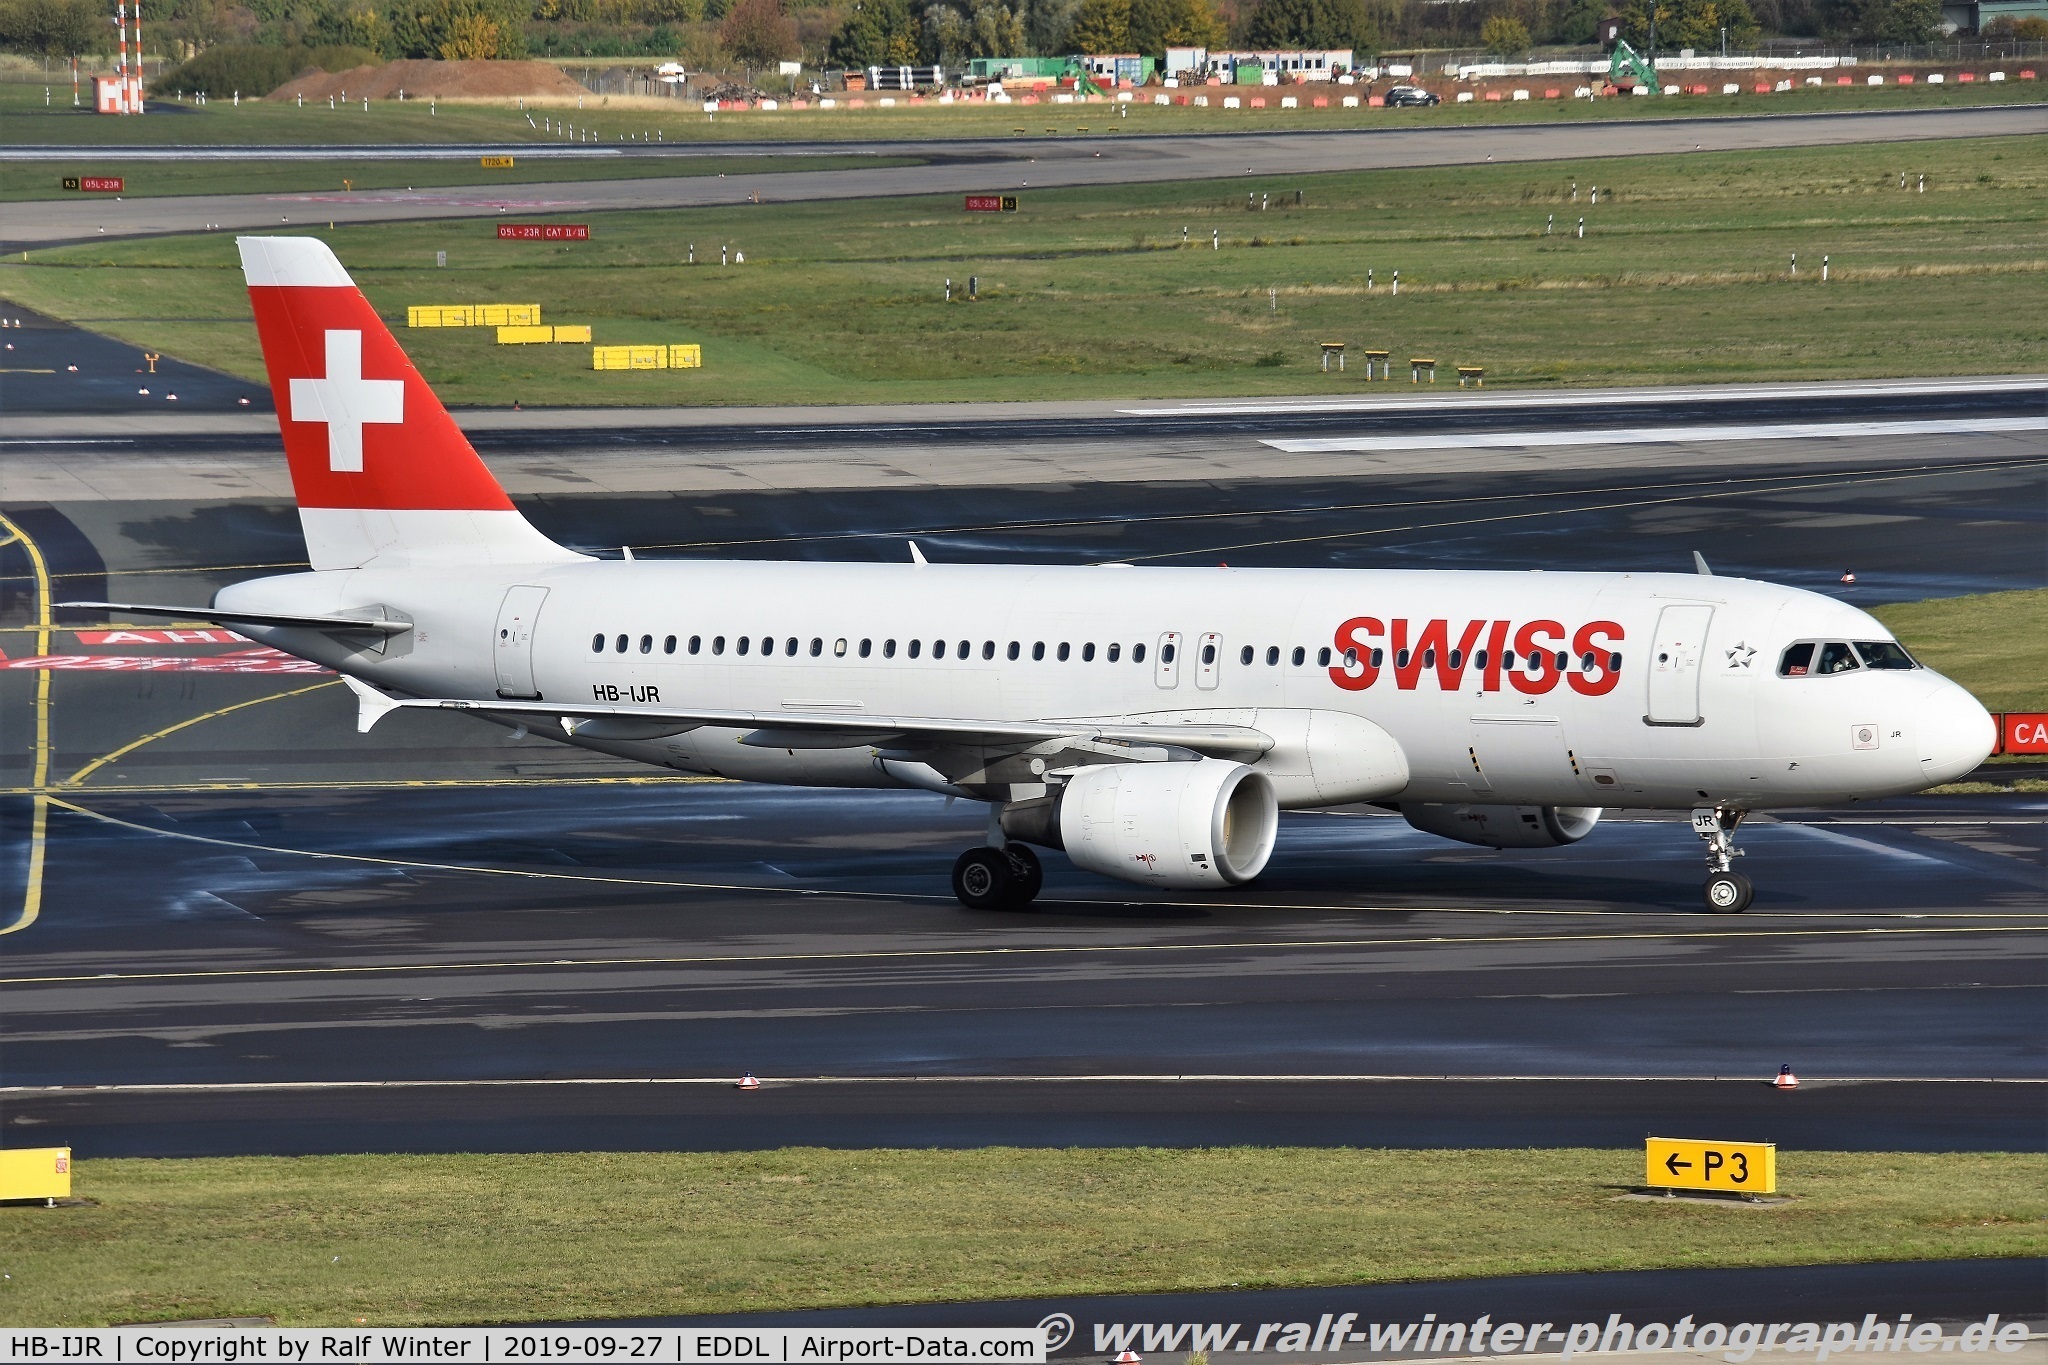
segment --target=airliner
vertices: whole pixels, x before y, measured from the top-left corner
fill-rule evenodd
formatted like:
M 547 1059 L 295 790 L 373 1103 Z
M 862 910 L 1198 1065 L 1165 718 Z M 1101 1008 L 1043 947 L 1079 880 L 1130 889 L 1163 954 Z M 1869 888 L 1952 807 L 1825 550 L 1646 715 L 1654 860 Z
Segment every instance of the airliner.
M 1736 829 L 1749 812 L 1909 794 L 1973 770 L 1994 748 L 1993 720 L 1965 689 L 1918 663 L 1872 616 L 1821 594 L 1698 571 L 1694 573 L 1409 571 L 929 563 L 913 542 L 903 563 L 600 559 L 557 545 L 523 518 L 327 245 L 309 237 L 248 237 L 238 243 L 308 550 L 310 570 L 223 587 L 209 608 L 105 602 L 68 605 L 205 620 L 337 671 L 357 698 L 359 731 L 400 709 L 461 710 L 583 748 L 686 773 L 797 786 L 919 789 L 987 804 L 987 837 L 953 864 L 952 889 L 972 909 L 1021 908 L 1041 889 L 1040 848 L 1061 849 L 1078 869 L 1159 889 L 1214 891 L 1250 882 L 1268 865 L 1283 811 L 1371 803 L 1438 837 L 1501 850 L 1577 844 L 1615 807 L 1687 810 L 1706 851 L 1705 909 L 1738 914 L 1752 903 L 1754 884 L 1733 868 Z

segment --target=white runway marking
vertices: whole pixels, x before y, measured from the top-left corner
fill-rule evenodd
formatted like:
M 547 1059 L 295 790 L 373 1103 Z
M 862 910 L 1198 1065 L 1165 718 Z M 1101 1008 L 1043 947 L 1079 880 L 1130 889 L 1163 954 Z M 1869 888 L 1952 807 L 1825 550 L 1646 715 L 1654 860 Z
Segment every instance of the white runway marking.
M 1705 1083 L 1768 1086 L 1767 1076 L 1696 1075 L 1504 1074 L 1193 1074 L 1133 1073 L 1129 1074 L 1032 1075 L 941 1074 L 758 1076 L 763 1087 L 929 1084 L 1005 1086 L 1225 1083 L 1261 1085 L 1427 1083 L 1478 1084 L 1529 1083 L 1619 1083 L 1624 1084 Z M 628 1077 L 547 1077 L 239 1082 L 148 1083 L 0 1087 L 0 1096 L 58 1095 L 256 1093 L 434 1089 L 534 1089 L 629 1086 L 734 1088 L 737 1078 L 696 1076 Z M 1802 1083 L 1802 1089 L 1877 1084 L 2045 1085 L 2048 1078 L 1992 1076 L 1981 1077 L 1884 1075 L 1840 1077 Z
M 2044 387 L 2043 376 L 2011 376 L 1980 379 L 1830 383 L 1804 390 L 1788 384 L 1733 384 L 1704 389 L 1660 386 L 1629 390 L 1606 389 L 1556 392 L 1503 391 L 1397 397 L 1379 392 L 1340 398 L 1283 398 L 1244 400 L 1197 400 L 1172 406 L 1122 409 L 1124 415 L 1155 416 L 1212 415 L 1286 415 L 1295 413 L 1408 411 L 1437 409 L 1575 407 L 1592 403 L 1602 405 L 1650 404 L 1686 400 L 1725 402 L 1747 399 L 1781 400 L 1790 397 L 1837 398 L 1847 395 L 1905 395 L 2024 392 Z
M 1714 442 L 1862 438 L 1890 436 L 1975 435 L 2048 431 L 2048 417 L 2020 417 L 1853 422 L 1744 424 L 1720 426 L 1685 426 L 1527 432 L 1488 432 L 1447 435 L 1402 435 L 1267 439 L 1260 443 L 1289 453 L 1491 449 L 1651 444 L 1690 444 Z

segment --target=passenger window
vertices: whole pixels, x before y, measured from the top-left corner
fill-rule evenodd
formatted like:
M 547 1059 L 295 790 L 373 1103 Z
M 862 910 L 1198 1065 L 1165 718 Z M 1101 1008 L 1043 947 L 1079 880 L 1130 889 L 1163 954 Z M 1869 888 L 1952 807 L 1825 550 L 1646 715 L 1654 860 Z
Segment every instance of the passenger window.
M 1008 644 L 1006 651 L 1006 657 L 1013 662 L 1019 658 L 1021 651 L 1020 642 L 1013 641 Z
M 1240 665 L 1249 665 L 1254 662 L 1255 652 L 1253 646 L 1245 645 L 1240 649 Z
M 1168 643 L 1161 646 L 1161 661 L 1168 664 L 1174 663 L 1177 650 L 1174 644 Z
M 1505 650 L 1502 657 L 1502 669 L 1511 671 L 1517 667 L 1517 656 L 1514 650 Z
M 651 635 L 641 635 L 639 643 L 639 652 L 643 654 L 648 654 L 652 652 L 653 638 Z
M 1581 671 L 1589 673 L 1595 670 L 1596 664 L 1596 655 L 1592 652 L 1588 651 L 1581 656 L 1580 661 Z
M 1305 663 L 1306 653 L 1304 647 L 1294 647 L 1291 654 L 1291 664 L 1298 667 Z
M 1121 649 L 1120 643 L 1112 642 L 1106 648 L 1106 661 L 1112 663 L 1119 662 Z
M 892 639 L 885 639 L 883 646 L 883 658 L 894 658 L 896 650 L 896 642 Z
M 1133 644 L 1132 661 L 1137 664 L 1141 664 L 1145 661 L 1147 650 L 1146 644 L 1142 643 Z
M 1070 654 L 1070 646 L 1067 642 L 1062 642 L 1058 645 L 1057 652 L 1057 661 L 1064 662 L 1068 661 Z
M 626 634 L 618 634 L 615 640 L 615 652 L 623 654 L 628 650 L 629 638 Z
M 1045 656 L 1045 646 L 1043 642 L 1035 642 L 1032 648 L 1032 657 L 1033 661 L 1042 661 Z
M 834 641 L 833 652 L 835 658 L 843 658 L 847 654 L 849 641 L 844 637 L 840 637 Z
M 1866 667 L 1881 670 L 1903 670 L 1915 668 L 1917 664 L 1901 646 L 1891 641 L 1858 641 L 1855 646 Z
M 761 641 L 761 648 L 760 652 L 765 656 L 774 654 L 774 642 L 772 637 L 763 637 Z
M 1555 671 L 1561 674 L 1569 670 L 1570 658 L 1568 651 L 1557 651 L 1553 660 Z
M 871 638 L 863 638 L 858 647 L 858 655 L 862 658 L 867 658 L 871 656 L 872 644 Z
M 1487 651 L 1483 649 L 1474 653 L 1472 660 L 1472 666 L 1476 669 L 1482 671 L 1486 669 L 1489 656 Z
M 736 652 L 743 656 L 748 654 L 751 648 L 752 641 L 750 637 L 738 637 L 736 648 Z
M 1423 668 L 1435 668 L 1437 660 L 1436 651 L 1432 648 L 1423 651 Z M 1352 651 L 1347 650 L 1347 662 Z
M 688 646 L 688 654 L 695 655 L 700 652 L 702 641 L 701 636 L 694 635 L 689 639 Z
M 1084 644 L 1082 648 L 1082 661 L 1087 662 L 1092 662 L 1095 655 L 1095 645 L 1091 642 Z
M 1821 675 L 1830 675 L 1855 670 L 1860 666 L 1851 647 L 1845 642 L 1829 642 L 1821 645 L 1817 673 Z
M 1277 666 L 1279 660 L 1280 652 L 1278 647 L 1268 647 L 1266 654 L 1266 662 L 1268 666 Z
M 602 652 L 604 647 L 605 637 L 601 632 L 593 636 L 592 645 L 593 652 Z
M 1381 666 L 1384 656 L 1384 651 L 1380 648 L 1373 648 L 1370 653 L 1370 658 L 1371 664 L 1375 667 Z
M 823 644 L 822 638 L 815 637 L 810 642 L 809 651 L 810 657 L 818 657 L 822 654 Z
M 1216 662 L 1217 652 L 1215 644 L 1205 644 L 1202 648 L 1200 658 L 1203 665 L 1212 665 Z
M 788 637 L 785 642 L 785 647 L 784 651 L 785 655 L 793 657 L 798 653 L 800 641 L 795 637 Z
M 715 655 L 722 655 L 726 645 L 725 637 L 724 636 L 714 637 L 712 645 L 712 653 Z
M 984 641 L 982 648 L 982 658 L 985 660 L 993 660 L 995 653 L 995 642 L 991 641 Z
M 907 650 L 908 656 L 913 659 L 920 657 L 922 646 L 921 640 L 914 639 L 908 642 Z
M 1330 663 L 1331 651 L 1329 647 L 1323 647 L 1319 649 L 1317 656 L 1317 667 L 1328 667 Z
M 1358 660 L 1358 656 L 1355 648 L 1348 648 L 1344 651 L 1343 658 L 1344 664 L 1348 668 L 1357 666 Z
M 665 637 L 663 644 L 663 652 L 667 655 L 673 655 L 676 651 L 678 639 L 675 635 L 669 635 Z
M 935 659 L 943 660 L 947 655 L 947 642 L 943 640 L 938 640 L 933 642 L 932 654 Z
M 1607 666 L 1609 672 L 1618 674 L 1622 666 L 1622 655 L 1618 652 L 1609 654 Z
M 1411 651 L 1404 648 L 1395 653 L 1395 664 L 1397 668 L 1406 668 L 1410 662 Z

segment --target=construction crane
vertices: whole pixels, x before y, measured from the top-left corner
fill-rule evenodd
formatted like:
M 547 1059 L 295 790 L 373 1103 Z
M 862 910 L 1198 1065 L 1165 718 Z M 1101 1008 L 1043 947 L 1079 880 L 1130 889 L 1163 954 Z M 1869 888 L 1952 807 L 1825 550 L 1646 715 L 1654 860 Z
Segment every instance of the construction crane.
M 1651 62 L 1624 40 L 1617 38 L 1611 55 L 1609 80 L 1617 89 L 1626 89 L 1641 85 L 1653 96 L 1660 93 L 1659 83 Z

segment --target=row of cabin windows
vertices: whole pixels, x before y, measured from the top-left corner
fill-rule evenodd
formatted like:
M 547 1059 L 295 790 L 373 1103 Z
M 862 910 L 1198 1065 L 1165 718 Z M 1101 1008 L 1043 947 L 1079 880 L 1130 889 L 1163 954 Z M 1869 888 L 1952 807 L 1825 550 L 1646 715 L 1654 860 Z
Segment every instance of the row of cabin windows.
M 779 652 L 790 658 L 806 652 L 810 657 L 822 657 L 827 645 L 822 637 L 811 637 L 807 646 L 797 637 L 759 637 L 739 636 L 729 642 L 734 654 L 771 656 Z M 941 639 L 930 642 L 930 657 L 969 659 L 977 652 L 974 642 L 965 640 L 954 642 Z M 861 639 L 855 647 L 844 637 L 831 642 L 833 657 L 845 657 L 851 651 L 861 658 L 873 657 L 876 647 L 873 639 Z M 661 653 L 673 656 L 682 642 L 688 655 L 701 655 L 706 643 L 703 636 L 693 635 L 683 642 L 673 634 L 661 640 Z M 609 638 L 612 651 L 623 655 L 633 648 L 632 636 L 621 634 Z M 907 658 L 922 658 L 926 647 L 922 639 L 911 639 L 902 646 Z M 716 657 L 725 654 L 729 644 L 727 636 L 711 636 L 708 652 Z M 1103 646 L 1103 658 L 1116 663 L 1124 656 L 1120 642 Z M 1143 663 L 1149 655 L 1145 643 L 1131 645 L 1128 657 L 1135 663 Z M 637 649 L 640 654 L 653 654 L 656 637 L 644 634 L 638 637 Z M 892 638 L 881 641 L 879 654 L 884 658 L 895 658 L 899 642 Z M 1097 658 L 1097 646 L 1091 642 L 1079 646 L 1079 659 L 1089 663 Z M 978 650 L 981 660 L 996 658 L 996 641 L 982 641 Z M 1073 646 L 1062 641 L 1055 648 L 1056 659 L 1063 662 L 1073 657 Z M 600 632 L 592 637 L 592 653 L 603 653 L 607 647 L 608 636 Z M 1049 648 L 1043 641 L 1030 645 L 1030 658 L 1043 661 Z M 1022 642 L 1011 641 L 1004 652 L 1009 661 L 1022 658 Z M 1171 643 L 1161 646 L 1161 659 L 1172 663 L 1177 650 Z
M 806 648 L 800 637 L 785 637 L 778 643 L 784 657 L 822 657 L 826 647 L 823 637 L 811 637 Z M 730 642 L 734 654 L 772 656 L 778 652 L 777 637 L 739 637 Z M 973 641 L 932 640 L 929 655 L 936 660 L 949 657 L 968 660 L 977 652 Z M 1504 670 L 1525 666 L 1536 672 L 1543 672 L 1545 655 L 1535 651 L 1519 658 L 1514 651 L 1504 651 L 1500 663 Z M 608 637 L 612 651 L 623 655 L 633 648 L 632 636 L 620 634 Z M 1558 672 L 1568 671 L 1573 661 L 1568 651 L 1557 651 L 1548 661 Z M 1602 665 L 1601 655 L 1588 651 L 1578 658 L 1580 668 L 1589 672 Z M 1114 664 L 1123 657 L 1123 645 L 1111 642 L 1102 648 L 1103 659 Z M 1054 658 L 1063 663 L 1075 655 L 1072 644 L 1063 641 L 1053 646 Z M 1239 650 L 1240 664 L 1251 667 L 1259 657 L 1256 648 L 1248 644 Z M 1141 664 L 1147 660 L 1147 644 L 1137 643 L 1129 647 L 1130 662 Z M 672 656 L 679 649 L 680 636 L 668 635 L 661 640 L 661 653 Z M 1264 664 L 1277 668 L 1283 655 L 1279 645 L 1265 648 Z M 911 659 L 921 658 L 925 647 L 921 639 L 906 641 L 904 652 Z M 710 654 L 721 657 L 728 648 L 727 636 L 710 637 Z M 1004 650 L 1004 657 L 1015 662 L 1023 656 L 1023 643 L 1011 640 Z M 705 638 L 695 634 L 685 642 L 687 655 L 703 653 Z M 1296 668 L 1307 663 L 1307 649 L 1296 645 L 1287 657 Z M 853 650 L 861 658 L 873 657 L 875 641 L 863 638 Z M 1316 667 L 1332 667 L 1333 649 L 1324 647 L 1316 651 Z M 1080 661 L 1093 662 L 1098 656 L 1095 642 L 1079 645 Z M 1448 654 L 1447 665 L 1455 670 L 1466 666 L 1464 651 L 1453 649 Z M 994 660 L 997 642 L 985 639 L 978 648 L 980 659 Z M 655 636 L 639 635 L 636 649 L 642 654 L 654 653 Z M 1488 650 L 1474 651 L 1469 666 L 1481 670 L 1488 668 Z M 881 641 L 881 658 L 895 658 L 899 643 L 893 638 Z M 1217 646 L 1204 643 L 1200 662 L 1211 666 L 1217 661 Z M 1609 653 L 1603 662 L 1607 672 L 1619 672 L 1622 661 L 1620 653 Z M 1161 662 L 1174 663 L 1177 646 L 1169 642 L 1160 646 Z M 849 640 L 840 637 L 830 647 L 835 658 L 849 654 Z M 1044 641 L 1030 645 L 1030 659 L 1045 660 L 1048 648 Z M 1404 649 L 1394 653 L 1396 667 L 1408 668 L 1413 652 Z M 606 633 L 593 635 L 592 653 L 604 653 L 608 642 Z M 1421 667 L 1437 667 L 1437 650 L 1422 650 Z M 1385 650 L 1371 649 L 1369 663 L 1376 668 L 1384 665 Z M 1359 663 L 1357 650 L 1346 649 L 1341 661 L 1348 666 Z

